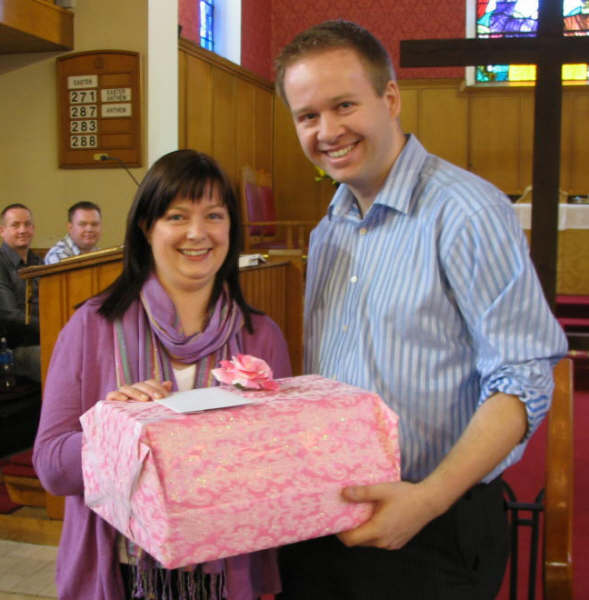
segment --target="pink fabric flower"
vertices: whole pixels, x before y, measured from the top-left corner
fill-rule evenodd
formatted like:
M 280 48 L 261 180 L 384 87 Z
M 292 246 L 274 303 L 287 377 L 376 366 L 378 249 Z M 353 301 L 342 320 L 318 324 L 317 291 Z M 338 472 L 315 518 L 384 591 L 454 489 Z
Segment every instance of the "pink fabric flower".
M 220 361 L 220 367 L 212 370 L 212 374 L 220 383 L 237 386 L 245 389 L 264 390 L 268 390 L 273 391 L 278 389 L 278 383 L 273 380 L 273 372 L 267 363 L 263 360 L 250 355 L 239 354 L 228 361 L 226 360 Z

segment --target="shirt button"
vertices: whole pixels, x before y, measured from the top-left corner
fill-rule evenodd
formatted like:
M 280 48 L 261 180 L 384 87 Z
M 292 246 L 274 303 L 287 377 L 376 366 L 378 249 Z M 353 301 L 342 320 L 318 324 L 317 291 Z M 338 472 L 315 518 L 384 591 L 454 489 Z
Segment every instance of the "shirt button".
M 363 227 L 359 230 L 359 234 L 362 236 L 363 236 L 367 233 L 367 229 L 364 227 Z
M 354 276 L 351 277 L 350 280 L 351 283 L 356 283 L 358 281 L 358 277 L 354 275 Z
M 343 332 L 347 332 L 348 328 L 348 325 L 346 324 L 345 323 L 342 327 Z

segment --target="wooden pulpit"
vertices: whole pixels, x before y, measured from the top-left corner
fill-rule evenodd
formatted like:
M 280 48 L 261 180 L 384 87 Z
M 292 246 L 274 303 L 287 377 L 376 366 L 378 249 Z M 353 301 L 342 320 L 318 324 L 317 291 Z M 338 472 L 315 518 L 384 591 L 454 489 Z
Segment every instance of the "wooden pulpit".
M 74 312 L 77 305 L 106 288 L 121 273 L 122 259 L 122 248 L 114 248 L 81 255 L 67 259 L 55 264 L 24 268 L 19 273 L 23 279 L 38 278 L 39 288 L 39 310 L 42 382 L 44 381 L 54 345 L 61 330 Z
M 42 377 L 44 382 L 54 345 L 60 332 L 79 304 L 108 287 L 121 272 L 123 252 L 122 248 L 112 248 L 71 258 L 52 265 L 29 267 L 19 272 L 24 279 L 39 278 L 39 309 Z M 283 256 L 274 255 L 261 265 L 240 269 L 240 280 L 245 299 L 252 306 L 269 315 L 283 331 L 288 344 L 294 374 L 302 374 L 302 316 L 303 294 L 303 263 L 301 253 L 290 253 Z M 63 518 L 63 499 L 47 495 L 46 507 L 48 516 L 55 519 Z

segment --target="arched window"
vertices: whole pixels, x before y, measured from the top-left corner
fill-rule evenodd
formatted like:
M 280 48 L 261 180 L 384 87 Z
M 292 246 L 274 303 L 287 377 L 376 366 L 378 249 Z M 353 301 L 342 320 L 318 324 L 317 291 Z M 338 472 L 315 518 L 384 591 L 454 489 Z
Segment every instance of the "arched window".
M 200 46 L 214 52 L 215 47 L 214 38 L 214 0 L 199 0 L 200 41 Z
M 538 0 L 467 0 L 467 33 L 468 37 L 488 38 L 511 37 L 534 37 L 537 31 L 538 9 Z M 536 65 L 484 65 L 473 68 L 475 83 L 502 82 L 533 82 L 536 78 Z M 589 0 L 563 0 L 563 27 L 564 35 L 589 35 Z M 563 65 L 562 72 L 563 81 L 589 81 L 588 64 L 576 64 L 574 65 Z
M 199 0 L 200 20 L 200 45 L 238 64 L 241 64 L 241 0 Z

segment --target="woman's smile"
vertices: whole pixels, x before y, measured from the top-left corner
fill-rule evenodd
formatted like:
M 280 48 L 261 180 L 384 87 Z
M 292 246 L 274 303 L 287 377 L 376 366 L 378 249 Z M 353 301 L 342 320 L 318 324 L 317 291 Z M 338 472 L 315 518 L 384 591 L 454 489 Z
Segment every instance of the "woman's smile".
M 162 217 L 157 219 L 147 234 L 152 250 L 156 273 L 161 283 L 171 296 L 180 291 L 212 290 L 217 273 L 225 261 L 229 248 L 230 217 L 227 209 L 222 200 L 219 190 L 215 186 L 206 188 L 202 198 L 194 200 L 190 198 L 178 197 L 173 200 Z

